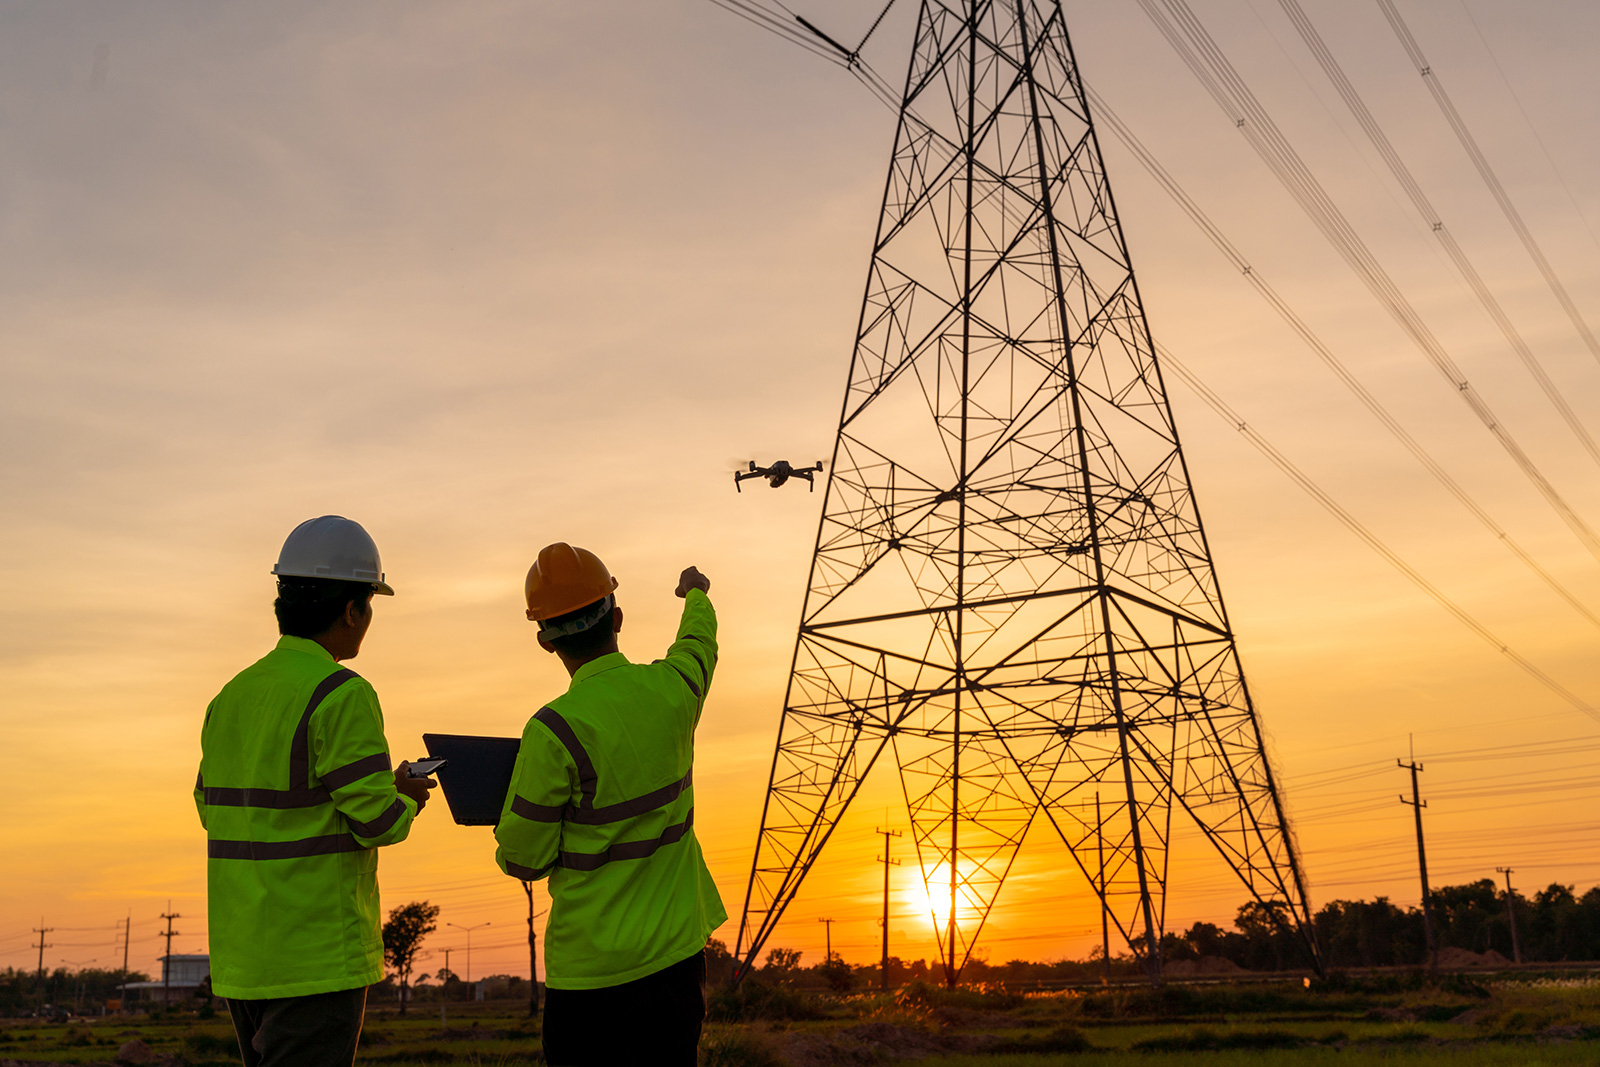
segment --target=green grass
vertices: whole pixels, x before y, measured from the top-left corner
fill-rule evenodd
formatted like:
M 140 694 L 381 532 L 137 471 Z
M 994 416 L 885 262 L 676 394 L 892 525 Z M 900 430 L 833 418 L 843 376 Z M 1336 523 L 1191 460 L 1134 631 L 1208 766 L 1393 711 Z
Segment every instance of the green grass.
M 1518 1046 L 1490 1045 L 1389 1049 L 1380 1048 L 1228 1050 L 1199 1054 L 1192 1052 L 1150 1053 L 1104 1052 L 1051 1056 L 1010 1055 L 934 1057 L 918 1061 L 919 1067 L 1131 1067 L 1186 1067 L 1200 1063 L 1207 1067 L 1592 1067 L 1600 1057 L 1600 1052 L 1592 1042 L 1567 1045 Z
M 1021 995 L 997 989 L 944 990 L 933 986 L 910 986 L 891 995 L 821 996 L 753 986 L 738 994 L 715 993 L 702 1044 L 702 1067 L 787 1067 L 786 1053 L 809 1048 L 813 1062 L 915 1062 L 928 1067 L 1301 1067 L 1566 1067 L 1600 1064 L 1600 983 L 1588 978 L 1508 981 L 1489 986 L 1459 981 L 1430 986 L 1419 979 L 1338 980 L 1310 991 L 1294 985 L 1252 984 L 1098 990 Z M 466 1067 L 533 1067 L 539 1048 L 538 1027 L 519 1004 L 452 1004 L 448 1029 L 423 1005 L 404 1018 L 385 1006 L 369 1012 L 357 1063 L 396 1067 L 448 1064 Z M 0 1020 L 0 1061 L 96 1065 L 109 1063 L 122 1043 L 137 1036 L 161 1058 L 190 1067 L 234 1067 L 239 1061 L 226 1013 L 219 1018 L 107 1018 L 60 1024 Z M 916 1061 L 872 1059 L 885 1049 L 932 1054 Z

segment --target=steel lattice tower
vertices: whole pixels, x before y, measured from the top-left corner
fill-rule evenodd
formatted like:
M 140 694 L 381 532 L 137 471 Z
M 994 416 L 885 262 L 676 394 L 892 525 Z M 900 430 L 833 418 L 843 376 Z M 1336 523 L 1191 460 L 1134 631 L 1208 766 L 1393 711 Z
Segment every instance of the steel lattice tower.
M 1316 967 L 1302 874 L 1232 636 L 1058 0 L 923 0 L 738 943 L 741 978 L 749 970 L 866 777 L 887 750 L 898 767 L 922 874 L 948 908 L 939 936 L 947 983 L 956 982 L 1031 825 L 1042 816 L 1074 857 L 1089 887 L 1153 979 L 1158 975 L 1173 815 L 1192 821 Z

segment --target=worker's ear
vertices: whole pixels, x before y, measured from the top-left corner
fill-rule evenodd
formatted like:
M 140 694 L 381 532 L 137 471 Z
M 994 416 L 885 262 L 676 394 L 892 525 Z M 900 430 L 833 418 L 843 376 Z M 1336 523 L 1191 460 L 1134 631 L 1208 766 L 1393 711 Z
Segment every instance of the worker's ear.
M 613 633 L 620 633 L 623 625 L 623 613 L 621 607 L 614 605 L 611 613 L 613 621 L 612 622 Z

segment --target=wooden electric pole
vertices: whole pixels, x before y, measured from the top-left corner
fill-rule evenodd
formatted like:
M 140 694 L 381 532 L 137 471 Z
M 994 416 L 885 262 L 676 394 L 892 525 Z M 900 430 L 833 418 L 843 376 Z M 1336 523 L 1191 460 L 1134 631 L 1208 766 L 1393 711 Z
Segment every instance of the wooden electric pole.
M 39 949 L 39 955 L 36 985 L 36 1011 L 41 1012 L 44 1004 L 43 965 L 44 949 L 53 946 L 45 941 L 45 935 L 54 930 L 43 926 L 44 920 L 41 916 L 41 927 L 32 930 L 39 935 L 39 941 L 36 947 Z
M 1101 811 L 1100 793 L 1096 790 L 1095 799 L 1096 821 L 1096 838 L 1099 869 L 1099 892 L 1102 918 L 1103 984 L 1109 984 L 1111 976 L 1111 965 L 1109 931 L 1109 906 L 1106 895 L 1106 879 L 1104 849 L 1104 826 Z
M 889 972 L 889 914 L 890 892 L 890 867 L 900 865 L 900 861 L 891 859 L 890 854 L 891 838 L 902 836 L 901 832 L 877 828 L 876 833 L 884 836 L 884 853 L 877 861 L 884 864 L 883 906 L 881 922 L 882 931 L 881 980 L 881 991 L 887 993 L 890 987 Z
M 1513 869 L 1502 867 L 1496 867 L 1497 872 L 1505 874 L 1506 884 L 1506 899 L 1513 952 L 1513 962 L 1520 965 L 1522 961 L 1515 906 L 1515 898 L 1510 879 Z
M 1422 894 L 1422 905 L 1427 963 L 1430 972 L 1437 972 L 1438 954 L 1431 912 L 1431 904 L 1421 812 L 1428 805 L 1420 797 L 1418 774 L 1424 768 L 1413 759 L 1410 764 L 1397 760 L 1397 766 L 1410 771 L 1413 795 L 1409 801 L 1401 794 L 1400 802 L 1414 809 L 1416 835 Z
M 831 962 L 833 958 L 831 947 L 831 924 L 836 920 L 832 918 L 820 918 L 817 920 L 825 925 L 826 951 L 826 955 L 825 962 Z
M 170 1006 L 170 980 L 172 967 L 171 952 L 171 946 L 172 938 L 180 934 L 172 929 L 173 920 L 182 916 L 176 913 L 160 915 L 167 923 L 167 930 L 161 936 L 165 937 L 166 947 L 166 954 L 163 959 L 163 1006 Z
M 121 988 L 119 1002 L 119 1012 L 126 1011 L 126 991 L 128 975 L 129 955 L 129 948 L 131 940 L 131 910 L 125 920 L 124 941 L 124 955 L 121 976 Z

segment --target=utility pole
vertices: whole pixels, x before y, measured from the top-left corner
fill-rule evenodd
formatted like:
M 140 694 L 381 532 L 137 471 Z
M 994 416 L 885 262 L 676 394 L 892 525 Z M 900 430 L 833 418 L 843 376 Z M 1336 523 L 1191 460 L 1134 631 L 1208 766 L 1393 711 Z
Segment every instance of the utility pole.
M 129 957 L 129 948 L 131 940 L 131 909 L 125 920 L 124 943 L 124 953 L 121 977 L 121 986 L 119 1002 L 119 1012 L 125 1010 Z
M 1414 756 L 1409 764 L 1397 759 L 1397 766 L 1410 771 L 1413 795 L 1409 802 L 1402 794 L 1399 798 L 1401 803 L 1413 807 L 1414 811 L 1422 895 L 1422 904 L 1427 962 L 1430 972 L 1437 972 L 1437 948 L 1432 921 L 1429 882 L 1427 871 L 1421 810 L 1428 805 L 1421 799 L 1417 774 L 1424 768 L 1415 761 Z
M 522 882 L 528 901 L 528 934 L 530 969 L 529 1017 L 535 1017 L 538 1013 L 540 1005 L 540 994 L 537 976 L 536 951 L 536 935 L 534 927 L 534 920 L 545 912 L 535 913 L 531 880 Z
M 833 958 L 831 950 L 831 924 L 836 920 L 832 918 L 820 918 L 817 920 L 825 925 L 826 951 L 825 962 L 831 962 Z
M 447 1014 L 448 986 L 449 978 L 452 974 L 449 961 L 451 949 L 447 948 L 443 950 L 445 957 L 445 976 L 442 981 L 441 998 L 441 1025 L 447 1028 L 448 1024 Z
M 889 990 L 889 914 L 890 892 L 890 867 L 900 865 L 900 861 L 890 859 L 891 838 L 902 836 L 900 831 L 877 829 L 875 833 L 884 836 L 884 853 L 877 861 L 884 864 L 883 910 L 881 922 L 882 929 L 881 990 L 886 994 Z
M 1099 890 L 1102 917 L 1103 985 L 1109 985 L 1111 974 L 1111 965 L 1109 931 L 1109 907 L 1106 897 L 1106 878 L 1104 848 L 1104 826 L 1101 810 L 1100 794 L 1097 789 L 1095 796 L 1096 824 L 1096 840 L 1099 869 Z
M 44 920 L 41 916 L 41 927 L 32 930 L 39 935 L 39 942 L 36 946 L 39 950 L 39 955 L 36 985 L 36 1011 L 42 1012 L 44 991 L 43 982 L 43 964 L 44 950 L 52 946 L 45 941 L 45 935 L 54 930 L 43 926 Z
M 172 921 L 182 916 L 177 913 L 165 913 L 160 916 L 167 922 L 167 929 L 163 935 L 166 943 L 166 954 L 163 960 L 163 1006 L 170 1006 L 170 979 L 172 966 L 171 955 L 171 947 L 172 937 L 180 935 L 172 927 Z
M 1512 887 L 1510 877 L 1514 872 L 1512 868 L 1496 867 L 1497 872 L 1505 874 L 1506 884 L 1506 899 L 1512 942 L 1514 963 L 1521 964 L 1522 960 L 1517 924 L 1514 893 Z

